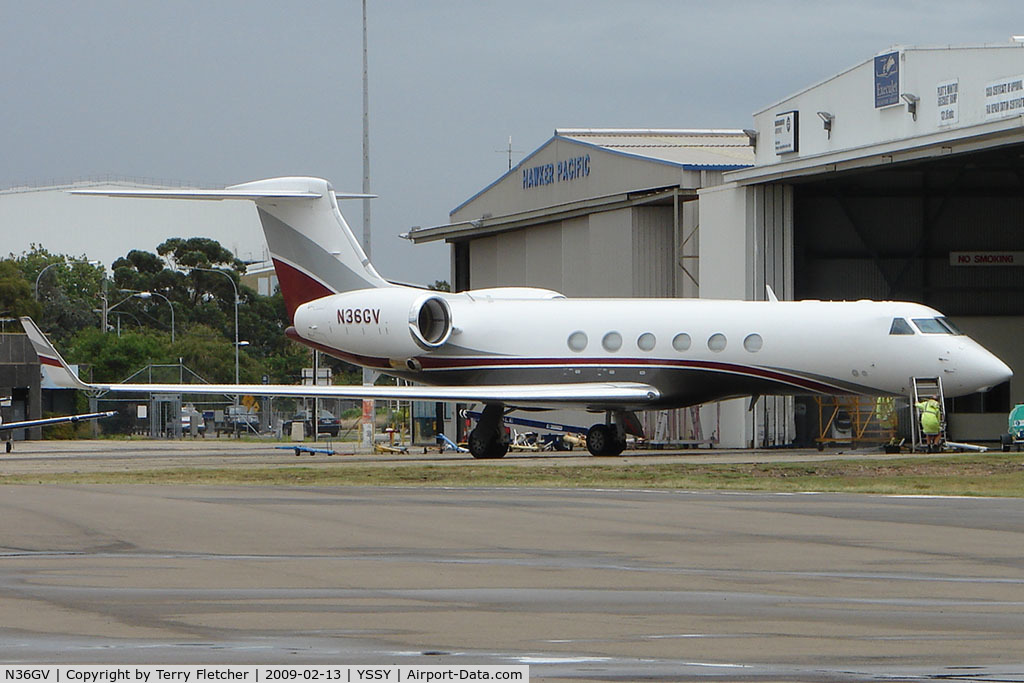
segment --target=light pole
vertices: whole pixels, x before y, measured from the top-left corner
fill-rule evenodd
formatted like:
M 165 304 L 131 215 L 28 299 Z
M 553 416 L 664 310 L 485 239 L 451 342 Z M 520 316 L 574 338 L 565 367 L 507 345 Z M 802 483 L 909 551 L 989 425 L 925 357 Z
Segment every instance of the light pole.
M 225 271 L 216 269 L 199 267 L 192 267 L 192 270 L 197 270 L 201 271 L 221 274 L 228 278 L 233 289 L 234 295 L 234 340 L 235 362 L 235 384 L 239 384 L 239 350 L 240 346 L 239 339 L 238 316 L 238 309 L 239 297 L 238 290 L 233 277 Z
M 147 291 L 120 290 L 123 292 L 130 292 L 129 296 L 126 297 L 112 306 L 108 306 L 108 299 L 105 292 L 100 296 L 103 303 L 101 311 L 103 332 L 107 333 L 108 317 L 110 312 L 120 305 L 132 298 L 148 299 L 153 296 L 157 296 L 164 299 L 169 305 L 171 313 L 171 340 L 173 345 L 175 338 L 175 317 L 173 305 L 167 297 L 157 292 Z
M 130 299 L 136 296 L 138 292 L 133 293 L 111 306 L 108 305 L 108 299 L 106 291 L 106 281 L 104 281 L 104 291 L 101 295 L 101 300 L 103 304 L 102 308 L 100 309 L 102 330 L 104 334 L 108 332 L 108 319 L 110 312 Z
M 171 337 L 172 345 L 175 341 L 175 317 L 173 305 L 169 299 L 164 295 L 154 291 L 141 291 L 133 294 L 136 298 L 144 299 L 148 299 L 153 296 L 157 296 L 165 300 L 169 305 L 171 313 Z

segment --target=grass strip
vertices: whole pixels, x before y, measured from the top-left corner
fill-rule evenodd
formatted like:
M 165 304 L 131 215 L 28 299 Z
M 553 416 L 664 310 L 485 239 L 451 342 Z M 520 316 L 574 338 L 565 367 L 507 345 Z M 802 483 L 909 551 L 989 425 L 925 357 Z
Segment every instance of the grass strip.
M 180 484 L 203 485 L 527 487 L 691 489 L 781 492 L 837 492 L 891 494 L 1024 497 L 1024 454 L 996 454 L 884 460 L 849 458 L 824 461 L 785 463 L 702 464 L 691 463 L 637 464 L 611 460 L 599 463 L 522 466 L 507 464 L 466 462 L 465 466 L 437 465 L 373 466 L 326 463 L 319 466 L 282 466 L 219 468 L 188 467 L 133 471 L 24 474 L 0 476 L 2 484 Z

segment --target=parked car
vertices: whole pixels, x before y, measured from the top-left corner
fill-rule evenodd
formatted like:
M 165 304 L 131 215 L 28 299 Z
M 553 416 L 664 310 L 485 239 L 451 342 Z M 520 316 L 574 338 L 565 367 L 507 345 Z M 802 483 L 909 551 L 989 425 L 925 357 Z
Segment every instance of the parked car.
M 188 435 L 191 431 L 192 422 L 194 419 L 197 426 L 197 430 L 200 434 L 204 434 L 206 429 L 206 423 L 203 414 L 198 411 L 190 405 L 182 408 L 180 418 L 182 434 Z
M 341 430 L 341 420 L 325 409 L 320 409 L 319 414 L 317 433 L 325 433 L 336 438 Z M 313 433 L 312 428 L 312 411 L 307 411 L 303 410 L 298 412 L 282 424 L 283 432 L 286 435 L 291 434 L 292 424 L 296 422 L 300 422 L 304 424 L 305 435 L 310 437 Z
M 224 416 L 225 422 L 229 425 L 237 425 L 254 430 L 258 430 L 260 421 L 260 414 L 245 405 L 230 405 L 225 408 Z

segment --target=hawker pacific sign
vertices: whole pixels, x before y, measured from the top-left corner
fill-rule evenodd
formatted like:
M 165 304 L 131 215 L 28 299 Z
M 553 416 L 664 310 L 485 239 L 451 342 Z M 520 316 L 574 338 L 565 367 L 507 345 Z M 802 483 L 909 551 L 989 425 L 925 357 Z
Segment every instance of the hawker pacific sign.
M 590 154 L 586 154 L 552 163 L 534 166 L 522 169 L 522 185 L 523 189 L 545 186 L 561 182 L 568 182 L 590 176 Z
M 874 90 L 875 108 L 880 108 L 898 104 L 900 99 L 899 84 L 899 70 L 900 56 L 899 52 L 893 52 L 874 57 Z

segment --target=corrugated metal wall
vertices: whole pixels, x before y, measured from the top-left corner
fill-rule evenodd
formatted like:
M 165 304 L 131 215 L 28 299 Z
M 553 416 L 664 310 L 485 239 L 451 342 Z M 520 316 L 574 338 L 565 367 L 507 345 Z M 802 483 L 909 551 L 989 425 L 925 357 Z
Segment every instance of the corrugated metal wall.
M 793 194 L 791 186 L 780 184 L 766 184 L 754 188 L 752 193 L 753 209 L 752 239 L 748 243 L 754 245 L 747 255 L 752 291 L 748 294 L 752 300 L 767 300 L 766 285 L 770 285 L 779 299 L 788 300 L 793 298 Z M 794 442 L 795 434 L 794 401 L 793 397 L 767 396 L 759 399 L 750 413 L 754 445 L 764 447 L 788 445 Z
M 632 260 L 633 264 L 632 297 L 652 297 L 661 298 L 673 296 L 674 284 L 673 256 L 675 251 L 672 207 L 646 206 L 632 209 Z

